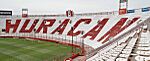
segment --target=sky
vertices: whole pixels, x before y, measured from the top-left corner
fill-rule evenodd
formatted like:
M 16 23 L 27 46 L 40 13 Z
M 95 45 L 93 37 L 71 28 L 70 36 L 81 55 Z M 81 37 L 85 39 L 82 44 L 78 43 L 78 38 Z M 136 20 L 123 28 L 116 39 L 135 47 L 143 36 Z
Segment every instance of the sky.
M 5 9 L 12 10 L 13 12 L 13 14 L 21 14 L 22 7 L 23 8 L 28 8 L 29 15 L 30 14 L 65 14 L 66 10 L 73 10 L 75 14 L 76 13 L 85 13 L 98 12 L 113 11 L 117 11 L 119 7 L 119 0 L 0 0 L 1 1 L 0 4 L 0 8 L 1 10 Z M 134 9 L 146 7 L 150 7 L 150 0 L 129 0 L 128 3 L 129 3 L 128 5 L 128 9 Z

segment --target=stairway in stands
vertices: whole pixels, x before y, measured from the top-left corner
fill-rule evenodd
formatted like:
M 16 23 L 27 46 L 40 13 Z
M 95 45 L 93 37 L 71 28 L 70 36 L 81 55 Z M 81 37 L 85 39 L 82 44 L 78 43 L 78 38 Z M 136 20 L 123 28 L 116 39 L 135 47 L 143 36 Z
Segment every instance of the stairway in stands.
M 130 61 L 150 61 L 150 32 L 146 30 L 142 30 L 139 34 L 139 37 L 134 47 L 134 49 L 133 49 L 131 54 L 129 58 Z

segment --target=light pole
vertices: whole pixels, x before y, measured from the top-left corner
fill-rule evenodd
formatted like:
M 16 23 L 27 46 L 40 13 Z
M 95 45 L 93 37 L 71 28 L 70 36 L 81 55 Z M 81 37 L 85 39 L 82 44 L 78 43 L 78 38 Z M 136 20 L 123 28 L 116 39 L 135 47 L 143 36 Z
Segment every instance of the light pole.
M 74 28 L 71 20 L 70 19 L 70 24 L 73 26 L 71 27 L 72 33 L 72 41 L 71 39 L 72 47 L 72 54 L 74 52 L 73 49 L 73 32 Z M 67 12 L 66 10 L 66 16 L 69 18 L 73 17 L 73 13 L 74 14 L 72 10 L 68 10 Z
M 72 54 L 74 52 L 73 49 L 73 27 L 71 27 L 72 33 Z
M 85 54 L 84 51 L 85 53 L 84 48 L 84 38 L 82 38 L 82 52 L 83 56 Z M 81 34 L 83 35 L 84 31 L 83 30 Z
M 33 37 L 36 38 L 36 32 L 35 34 L 36 29 L 34 28 L 33 36 L 34 35 Z

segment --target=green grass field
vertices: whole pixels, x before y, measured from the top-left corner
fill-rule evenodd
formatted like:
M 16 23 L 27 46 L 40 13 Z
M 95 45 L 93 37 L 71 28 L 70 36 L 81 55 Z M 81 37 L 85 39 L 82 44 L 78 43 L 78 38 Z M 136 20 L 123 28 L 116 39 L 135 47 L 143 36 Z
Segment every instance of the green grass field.
M 73 47 L 69 46 L 63 45 L 55 43 L 43 41 L 33 40 L 20 39 L 14 38 L 0 38 L 0 61 L 62 61 L 66 58 L 70 57 L 71 55 L 71 48 Z M 76 50 L 76 52 L 79 52 L 80 51 L 77 47 Z

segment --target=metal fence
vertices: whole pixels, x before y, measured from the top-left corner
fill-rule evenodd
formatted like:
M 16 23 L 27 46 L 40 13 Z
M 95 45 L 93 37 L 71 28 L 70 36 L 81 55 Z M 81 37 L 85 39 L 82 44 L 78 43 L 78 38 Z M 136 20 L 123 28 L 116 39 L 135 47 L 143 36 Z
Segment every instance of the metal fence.
M 34 33 L 0 33 L 0 37 L 4 36 L 2 37 L 6 37 L 10 38 L 8 37 L 13 38 L 20 38 L 33 39 L 37 39 L 47 41 L 58 43 L 70 46 L 72 46 L 72 52 L 76 54 L 79 53 L 80 53 L 82 52 L 75 47 L 81 47 L 82 49 L 82 43 L 83 45 L 82 40 L 82 38 L 77 37 L 73 37 L 73 38 L 74 39 L 72 43 L 72 38 L 71 36 L 63 35 L 48 34 L 44 34 Z M 52 59 L 54 61 L 61 61 L 67 58 L 68 58 L 70 57 L 66 57 L 63 55 L 56 56 L 58 55 L 51 57 L 49 58 Z M 71 58 L 72 54 L 71 51 L 69 55 Z

